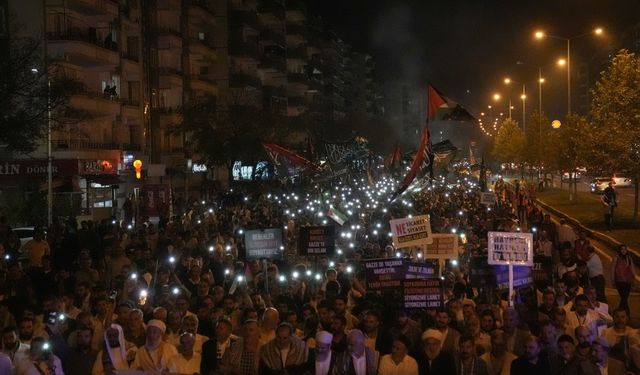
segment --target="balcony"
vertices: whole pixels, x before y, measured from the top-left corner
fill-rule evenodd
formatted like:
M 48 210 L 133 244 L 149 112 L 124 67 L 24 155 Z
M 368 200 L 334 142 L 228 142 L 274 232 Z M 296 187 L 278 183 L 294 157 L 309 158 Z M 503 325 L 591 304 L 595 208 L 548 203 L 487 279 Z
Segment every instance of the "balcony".
M 214 8 L 210 6 L 210 2 L 206 0 L 191 0 L 190 3 L 191 3 L 189 11 L 190 15 L 195 14 L 202 14 L 209 18 L 213 19 L 215 15 Z
M 284 0 L 259 0 L 257 9 L 258 13 L 269 14 L 277 14 L 279 18 L 284 18 L 285 6 Z
M 301 47 L 293 48 L 288 48 L 287 51 L 287 58 L 292 59 L 300 59 L 305 60 L 308 58 L 306 46 L 299 46 Z
M 82 111 L 95 116 L 116 116 L 120 114 L 120 109 L 121 105 L 119 101 L 106 98 L 101 95 L 93 93 L 88 93 L 85 95 L 72 95 L 69 99 L 70 107 L 76 110 Z
M 47 37 L 48 41 L 47 45 L 49 55 L 52 59 L 65 61 L 78 66 L 89 68 L 115 68 L 120 62 L 120 56 L 118 52 L 118 45 L 114 42 L 105 42 L 97 39 L 94 35 L 77 30 L 66 34 L 47 33 Z
M 286 59 L 280 56 L 274 55 L 266 55 L 261 57 L 259 68 L 263 70 L 275 70 L 283 72 L 286 71 Z
M 305 36 L 307 33 L 307 29 L 305 25 L 301 24 L 289 24 L 289 22 L 286 26 L 286 31 L 288 35 L 296 35 Z
M 66 6 L 67 10 L 72 10 L 92 18 L 94 21 L 111 21 L 118 16 L 118 5 L 116 1 L 108 0 L 66 0 Z M 47 1 L 47 6 L 54 6 L 61 5 L 62 2 Z
M 276 45 L 285 46 L 286 39 L 284 33 L 283 35 L 283 30 L 276 30 L 264 29 L 260 34 L 259 38 L 263 45 L 271 45 L 275 44 Z
M 308 76 L 304 73 L 287 73 L 287 76 L 288 82 L 293 83 L 307 83 L 308 79 Z
M 251 42 L 238 39 L 232 39 L 229 43 L 229 55 L 233 56 L 244 57 L 248 57 L 256 59 L 259 57 L 259 51 L 258 46 L 256 41 Z
M 214 47 L 210 45 L 206 42 L 198 39 L 193 38 L 189 44 L 190 54 L 195 55 L 202 58 L 210 58 L 215 59 L 216 55 L 216 52 Z
M 183 87 L 183 81 L 182 74 L 179 70 L 172 68 L 167 67 L 163 67 L 158 69 L 159 73 L 159 89 L 168 89 L 178 87 Z
M 131 144 L 108 142 L 96 142 L 84 140 L 75 140 L 52 140 L 52 147 L 55 151 L 72 150 L 117 150 L 140 151 L 142 147 L 138 144 Z
M 230 23 L 236 25 L 243 24 L 251 27 L 255 29 L 259 28 L 258 16 L 256 12 L 245 10 L 231 10 L 229 18 Z
M 191 78 L 191 89 L 195 91 L 205 92 L 203 93 L 217 95 L 217 86 L 215 81 L 206 76 L 202 75 L 192 75 Z
M 246 87 L 261 88 L 262 84 L 261 80 L 257 77 L 246 74 L 240 73 L 231 73 L 230 76 L 229 85 L 233 88 L 242 88 Z
M 305 106 L 307 105 L 307 101 L 305 97 L 289 97 L 288 100 L 288 105 L 292 107 L 296 107 Z

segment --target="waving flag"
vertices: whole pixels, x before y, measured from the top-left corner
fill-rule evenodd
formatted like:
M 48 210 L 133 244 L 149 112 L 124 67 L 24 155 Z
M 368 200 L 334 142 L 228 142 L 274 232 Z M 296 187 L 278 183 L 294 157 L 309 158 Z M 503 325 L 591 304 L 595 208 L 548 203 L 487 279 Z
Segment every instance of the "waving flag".
M 397 190 L 392 194 L 391 200 L 393 200 L 404 192 L 422 169 L 427 167 L 429 162 L 429 132 L 426 127 L 422 130 L 420 143 L 412 164 Z
M 427 117 L 428 121 L 435 121 L 439 120 L 450 121 L 475 121 L 476 119 L 463 107 L 461 105 L 445 96 L 430 84 L 428 85 L 427 112 Z

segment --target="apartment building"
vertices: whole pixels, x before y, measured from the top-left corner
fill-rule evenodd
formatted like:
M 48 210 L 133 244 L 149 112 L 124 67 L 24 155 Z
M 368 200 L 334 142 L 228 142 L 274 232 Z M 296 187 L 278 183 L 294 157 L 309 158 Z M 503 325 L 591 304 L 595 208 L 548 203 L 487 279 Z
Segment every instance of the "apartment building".
M 86 214 L 95 218 L 110 217 L 132 193 L 147 209 L 146 216 L 155 216 L 161 211 L 167 213 L 172 194 L 187 197 L 199 196 L 203 187 L 215 180 L 229 180 L 225 168 L 208 168 L 199 162 L 200 154 L 190 146 L 189 135 L 180 129 L 182 105 L 203 96 L 213 96 L 221 107 L 226 104 L 252 105 L 273 113 L 296 117 L 311 110 L 331 120 L 340 120 L 350 111 L 370 111 L 374 106 L 373 64 L 370 56 L 353 52 L 350 46 L 333 33 L 324 31 L 319 20 L 309 15 L 302 0 L 49 0 L 44 2 L 9 0 L 8 14 L 16 14 L 31 35 L 42 38 L 51 76 L 74 80 L 82 89 L 69 98 L 71 116 L 64 127 L 54 129 L 51 140 L 57 202 L 63 200 L 69 214 Z M 17 187 L 26 179 L 46 183 L 47 145 L 44 141 L 42 147 L 25 161 L 20 156 L 1 155 L 0 162 L 15 163 L 31 174 L 18 176 L 10 185 Z M 137 158 L 143 162 L 142 180 L 136 179 L 132 164 Z

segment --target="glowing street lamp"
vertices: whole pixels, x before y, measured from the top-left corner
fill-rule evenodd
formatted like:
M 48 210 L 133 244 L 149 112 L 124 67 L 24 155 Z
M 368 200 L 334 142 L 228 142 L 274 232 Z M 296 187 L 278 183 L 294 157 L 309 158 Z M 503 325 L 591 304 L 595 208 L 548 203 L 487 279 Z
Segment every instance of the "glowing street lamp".
M 562 59 L 558 60 L 558 65 L 567 67 L 567 113 L 571 114 L 571 45 L 570 40 L 589 35 L 595 35 L 599 36 L 603 35 L 604 31 L 602 27 L 597 27 L 592 30 L 586 33 L 581 34 L 576 36 L 572 38 L 568 38 L 551 35 L 547 34 L 542 30 L 538 30 L 534 32 L 534 39 L 541 40 L 547 38 L 551 38 L 566 41 L 567 54 L 566 59 Z

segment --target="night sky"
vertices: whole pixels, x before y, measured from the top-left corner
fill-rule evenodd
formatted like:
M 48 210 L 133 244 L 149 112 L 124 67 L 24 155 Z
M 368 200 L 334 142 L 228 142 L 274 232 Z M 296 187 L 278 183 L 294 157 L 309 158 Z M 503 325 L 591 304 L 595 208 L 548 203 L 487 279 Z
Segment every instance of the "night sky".
M 309 8 L 323 17 L 325 24 L 335 30 L 357 49 L 371 53 L 376 57 L 379 78 L 383 80 L 405 80 L 423 85 L 430 81 L 441 91 L 477 113 L 491 103 L 491 94 L 497 91 L 518 101 L 519 94 L 515 92 L 509 93 L 502 81 L 507 74 L 517 81 L 528 83 L 537 108 L 537 67 L 542 66 L 547 83 L 543 89 L 544 111 L 553 115 L 566 110 L 566 72 L 556 65 L 555 61 L 566 54 L 566 43 L 558 40 L 533 41 L 533 30 L 540 28 L 553 35 L 572 38 L 600 26 L 604 28 L 606 35 L 597 40 L 591 35 L 572 40 L 572 66 L 576 68 L 579 60 L 584 58 L 605 61 L 608 55 L 622 46 L 623 33 L 640 21 L 640 0 L 544 0 L 540 1 L 452 0 L 439 1 L 423 0 L 310 0 Z

